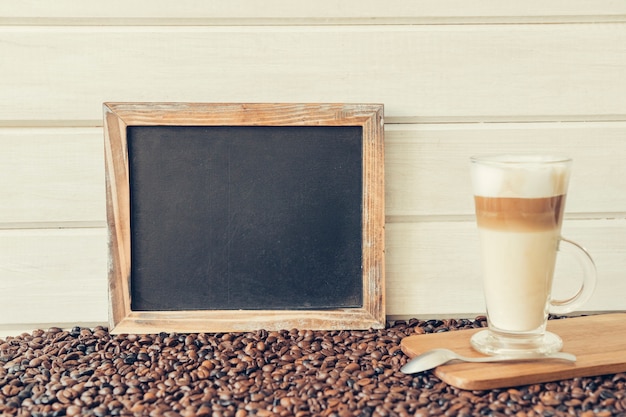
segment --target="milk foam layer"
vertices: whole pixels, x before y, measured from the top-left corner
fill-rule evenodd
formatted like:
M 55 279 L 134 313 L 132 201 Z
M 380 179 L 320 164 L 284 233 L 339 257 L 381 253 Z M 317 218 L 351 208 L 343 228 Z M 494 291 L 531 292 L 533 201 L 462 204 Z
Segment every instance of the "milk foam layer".
M 472 157 L 472 167 L 471 171 L 474 194 L 480 196 L 493 197 L 540 198 L 566 194 L 569 180 L 569 168 L 571 160 L 559 157 L 531 156 L 504 155 L 491 157 Z

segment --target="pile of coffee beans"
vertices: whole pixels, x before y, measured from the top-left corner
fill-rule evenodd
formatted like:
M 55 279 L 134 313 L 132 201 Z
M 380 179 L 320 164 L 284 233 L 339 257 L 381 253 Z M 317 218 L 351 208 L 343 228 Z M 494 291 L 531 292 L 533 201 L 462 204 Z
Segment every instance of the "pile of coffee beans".
M 402 374 L 399 369 L 408 359 L 400 349 L 400 341 L 408 335 L 438 332 L 486 326 L 484 316 L 471 320 L 414 320 L 389 323 L 384 330 L 356 331 L 322 331 L 296 330 L 209 334 L 189 334 L 111 335 L 104 327 L 42 330 L 0 340 L 0 416 L 236 416 L 423 416 L 434 415 L 457 416 L 488 415 L 542 416 L 565 415 L 599 416 L 626 415 L 626 373 L 487 391 L 464 391 L 447 385 L 429 372 L 411 376 Z

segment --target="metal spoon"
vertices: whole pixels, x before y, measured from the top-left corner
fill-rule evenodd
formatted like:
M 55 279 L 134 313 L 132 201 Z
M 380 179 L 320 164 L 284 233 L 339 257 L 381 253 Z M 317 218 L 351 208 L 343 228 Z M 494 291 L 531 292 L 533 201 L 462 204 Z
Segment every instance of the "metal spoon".
M 410 374 L 426 371 L 451 361 L 478 362 L 524 361 L 525 360 L 538 360 L 555 359 L 576 362 L 576 356 L 572 354 L 563 352 L 557 352 L 549 354 L 534 354 L 498 355 L 479 357 L 465 357 L 447 349 L 433 349 L 415 357 L 408 362 L 401 368 L 401 373 Z

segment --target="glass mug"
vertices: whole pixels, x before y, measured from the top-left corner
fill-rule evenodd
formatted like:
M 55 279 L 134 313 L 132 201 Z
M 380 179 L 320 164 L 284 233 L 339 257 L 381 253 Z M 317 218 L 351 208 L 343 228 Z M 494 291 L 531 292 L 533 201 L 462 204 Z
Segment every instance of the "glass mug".
M 475 350 L 487 354 L 522 354 L 529 353 L 546 354 L 562 349 L 562 339 L 558 336 L 545 330 L 549 313 L 562 314 L 574 311 L 589 299 L 595 287 L 596 271 L 592 258 L 580 245 L 561 237 L 561 228 L 572 160 L 566 157 L 539 155 L 486 155 L 471 157 L 471 174 L 480 244 L 484 294 L 487 312 L 488 328 L 475 334 L 470 341 Z M 551 294 L 557 251 L 572 252 L 579 261 L 583 274 L 581 287 L 575 295 L 565 300 L 552 300 Z

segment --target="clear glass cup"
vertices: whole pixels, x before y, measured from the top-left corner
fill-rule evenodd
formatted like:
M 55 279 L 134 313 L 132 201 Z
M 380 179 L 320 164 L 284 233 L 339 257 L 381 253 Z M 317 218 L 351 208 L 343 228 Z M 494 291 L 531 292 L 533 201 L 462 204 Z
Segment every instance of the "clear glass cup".
M 487 312 L 488 328 L 475 334 L 471 339 L 472 346 L 478 351 L 488 354 L 549 353 L 562 349 L 562 341 L 558 335 L 545 331 L 549 313 L 562 314 L 574 311 L 587 301 L 595 290 L 596 270 L 591 256 L 579 245 L 560 236 L 572 160 L 566 157 L 543 155 L 487 155 L 471 157 L 471 173 L 480 243 L 484 294 Z M 551 296 L 554 271 L 558 251 L 572 252 L 583 270 L 582 283 L 577 293 L 567 300 L 553 300 Z

